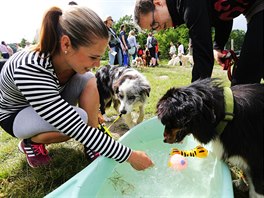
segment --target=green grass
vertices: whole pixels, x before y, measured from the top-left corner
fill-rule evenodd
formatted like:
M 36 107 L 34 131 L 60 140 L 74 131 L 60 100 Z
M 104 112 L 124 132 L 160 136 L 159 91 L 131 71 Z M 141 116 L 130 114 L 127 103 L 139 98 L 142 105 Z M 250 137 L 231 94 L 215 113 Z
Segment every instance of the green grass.
M 27 164 L 24 154 L 19 153 L 17 146 L 19 140 L 10 136 L 0 128 L 0 197 L 32 197 L 36 198 L 44 196 L 65 182 L 88 165 L 88 164 L 84 157 L 82 145 L 73 140 L 64 143 L 48 145 L 47 147 L 53 159 L 51 164 L 46 167 L 34 169 L 30 168 Z M 191 72 L 192 68 L 188 67 L 171 66 L 167 66 L 165 61 L 161 62 L 159 67 L 138 68 L 138 70 L 144 74 L 150 82 L 151 86 L 150 96 L 146 105 L 146 114 L 145 119 L 155 116 L 157 100 L 171 87 L 176 86 L 176 87 L 190 84 L 191 80 Z M 229 86 L 230 84 L 227 78 L 226 70 L 224 72 L 220 66 L 215 66 L 214 68 L 213 77 L 218 77 L 223 79 L 225 85 Z

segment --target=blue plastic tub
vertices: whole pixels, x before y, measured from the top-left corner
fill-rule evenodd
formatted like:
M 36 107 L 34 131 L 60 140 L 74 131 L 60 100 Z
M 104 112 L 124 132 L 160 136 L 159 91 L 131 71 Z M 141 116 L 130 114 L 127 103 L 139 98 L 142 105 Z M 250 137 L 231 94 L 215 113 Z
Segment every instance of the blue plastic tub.
M 205 147 L 210 151 L 208 157 L 204 158 L 187 158 L 188 163 L 188 167 L 181 171 L 172 170 L 168 165 L 169 153 L 172 147 L 184 150 L 194 149 L 198 144 L 191 135 L 186 137 L 183 143 L 171 145 L 163 143 L 163 130 L 164 128 L 158 119 L 155 117 L 140 124 L 128 131 L 125 135 L 120 138 L 120 142 L 136 150 L 144 150 L 151 158 L 155 164 L 153 168 L 143 171 L 136 171 L 127 163 L 120 164 L 110 159 L 104 157 L 100 157 L 84 169 L 55 190 L 46 196 L 46 198 L 58 197 L 65 198 L 75 198 L 90 197 L 94 198 L 109 197 L 175 197 L 189 197 L 199 197 L 230 198 L 234 197 L 233 192 L 231 176 L 228 168 L 226 164 L 219 160 L 210 152 L 211 148 L 209 144 Z

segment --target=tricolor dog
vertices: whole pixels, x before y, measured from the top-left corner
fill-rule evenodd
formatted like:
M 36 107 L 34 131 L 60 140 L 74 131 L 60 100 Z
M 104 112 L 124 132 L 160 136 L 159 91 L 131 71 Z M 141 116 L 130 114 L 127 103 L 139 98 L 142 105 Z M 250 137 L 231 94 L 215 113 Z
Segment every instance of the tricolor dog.
M 157 111 L 158 117 L 165 127 L 164 132 L 164 142 L 170 144 L 182 141 L 186 135 L 191 134 L 200 142 L 204 144 L 212 142 L 213 150 L 218 157 L 239 167 L 244 171 L 247 177 L 249 185 L 249 193 L 250 197 L 263 197 L 264 193 L 263 150 L 264 124 L 264 84 L 243 84 L 230 87 L 222 87 L 221 83 L 217 79 L 209 79 L 200 80 L 193 82 L 190 86 L 169 89 L 165 95 L 160 99 L 157 105 Z
M 144 117 L 144 107 L 146 100 L 150 93 L 151 87 L 145 76 L 144 76 L 139 72 L 135 69 L 131 68 L 107 65 L 99 68 L 95 74 L 97 79 L 97 85 L 100 97 L 100 109 L 101 113 L 104 117 L 105 121 L 110 121 L 105 114 L 106 108 L 110 107 L 113 102 L 114 107 L 118 113 L 122 114 L 122 116 L 129 128 L 131 128 L 137 124 L 143 121 Z M 134 122 L 131 114 L 137 107 L 139 111 L 139 115 L 136 122 Z

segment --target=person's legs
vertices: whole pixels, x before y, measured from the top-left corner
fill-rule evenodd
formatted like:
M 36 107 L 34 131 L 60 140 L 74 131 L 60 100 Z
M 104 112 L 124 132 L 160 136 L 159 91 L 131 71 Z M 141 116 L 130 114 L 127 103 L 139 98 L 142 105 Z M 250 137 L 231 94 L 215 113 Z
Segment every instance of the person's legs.
M 128 56 L 127 52 L 124 52 L 123 55 L 123 60 L 124 58 L 123 64 L 124 66 L 128 66 Z
M 233 77 L 231 85 L 233 86 L 237 84 L 255 83 L 259 83 L 264 76 L 264 72 L 263 51 L 263 13 L 264 11 L 261 11 L 253 16 L 248 26 L 243 45 L 241 51 L 237 66 L 233 73 Z
M 156 58 L 155 56 L 156 60 L 156 65 L 154 66 L 158 66 L 159 64 L 159 57 L 158 53 L 159 52 L 155 53 Z
M 20 111 L 15 118 L 13 126 L 14 135 L 19 138 L 22 138 L 18 145 L 20 151 L 26 154 L 27 161 L 29 165 L 33 168 L 35 168 L 39 166 L 46 165 L 50 162 L 51 159 L 45 147 L 45 144 L 64 142 L 71 138 L 62 133 L 58 131 L 51 125 L 38 115 L 34 109 L 30 106 Z M 87 121 L 87 115 L 85 111 L 77 107 L 73 107 L 77 111 L 84 121 Z
M 14 120 L 13 129 L 14 134 L 16 137 L 24 139 L 19 144 L 19 149 L 26 154 L 28 163 L 31 167 L 35 167 L 46 164 L 50 161 L 50 157 L 47 155 L 48 153 L 45 148 L 44 144 L 62 142 L 66 141 L 70 138 L 56 129 L 39 116 L 32 107 L 27 107 L 18 113 Z M 97 127 L 98 123 L 99 99 L 96 83 L 95 77 L 90 71 L 85 74 L 81 75 L 77 74 L 69 81 L 61 95 L 69 104 L 76 105 L 79 101 L 79 106 L 83 108 L 73 107 L 80 115 L 84 122 L 88 123 L 88 114 L 89 116 L 89 122 L 91 126 Z
M 2 53 L 2 55 L 4 59 L 8 59 L 10 57 L 8 53 Z
M 109 63 L 110 65 L 114 65 L 115 57 L 116 56 L 112 55 L 113 54 L 109 51 L 108 53 L 109 57 Z M 115 47 L 114 47 L 112 48 L 111 49 L 111 50 L 116 52 Z
M 88 125 L 96 128 L 98 125 L 99 102 L 99 95 L 96 82 L 96 79 L 93 73 L 89 72 L 86 73 L 81 75 L 82 74 L 75 74 L 69 82 L 62 93 L 61 94 L 62 98 L 63 98 L 70 104 L 74 106 L 78 103 L 79 107 L 86 111 L 87 115 L 89 116 Z
M 117 57 L 119 66 L 122 66 L 123 64 L 123 54 L 121 48 L 117 47 L 116 48 L 117 56 L 116 54 Z
M 178 53 L 178 55 L 180 62 L 179 60 L 180 66 L 182 66 L 182 56 L 183 54 L 182 53 Z
M 79 107 L 86 111 L 89 116 L 88 125 L 93 127 L 96 128 L 98 127 L 98 118 L 100 102 L 99 101 L 99 93 L 97 87 L 96 78 L 91 78 L 87 83 L 79 98 Z
M 129 54 L 128 53 L 127 51 L 127 63 L 129 67 L 130 65 L 130 58 L 131 58 Z
M 93 127 L 96 128 L 98 127 L 98 123 L 99 105 L 100 104 L 99 99 L 99 95 L 97 87 L 95 75 L 90 72 L 87 72 L 87 73 L 83 75 L 77 74 L 72 78 L 72 82 L 69 83 L 63 92 L 62 95 L 63 98 L 72 105 L 76 105 L 77 101 L 78 103 L 80 108 L 84 110 L 89 117 L 88 121 L 88 125 Z M 84 147 L 85 154 L 88 160 L 91 161 L 95 159 L 98 155 L 94 152 Z
M 135 49 L 135 52 L 132 56 L 134 61 L 136 58 L 136 56 L 137 54 Z
M 62 133 L 57 130 L 57 129 L 47 122 L 37 114 L 35 110 L 30 106 L 20 111 L 17 115 L 14 120 L 13 126 L 13 130 L 15 137 L 22 139 L 31 139 L 33 142 L 38 143 L 46 144 L 53 143 L 57 143 L 65 141 L 71 138 Z M 76 110 L 83 120 L 83 121 L 87 122 L 88 119 L 87 114 L 83 109 L 76 107 L 72 107 Z
M 150 66 L 155 66 L 156 64 L 155 52 L 155 48 L 153 47 L 151 48 L 149 48 L 149 50 L 151 58 L 151 62 Z

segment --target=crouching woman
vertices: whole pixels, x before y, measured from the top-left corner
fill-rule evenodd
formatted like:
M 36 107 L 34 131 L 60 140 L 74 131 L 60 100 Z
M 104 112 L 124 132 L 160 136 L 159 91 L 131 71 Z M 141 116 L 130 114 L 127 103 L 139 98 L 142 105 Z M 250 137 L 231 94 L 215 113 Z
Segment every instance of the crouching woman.
M 78 6 L 72 6 L 63 12 L 59 7 L 53 7 L 48 10 L 44 16 L 40 33 L 40 39 L 38 44 L 32 48 L 20 51 L 13 55 L 5 64 L 1 72 L 0 85 L 0 125 L 6 132 L 15 137 L 21 139 L 19 143 L 19 148 L 26 156 L 28 164 L 32 167 L 36 167 L 48 164 L 51 159 L 45 147 L 45 144 L 64 142 L 72 138 L 82 143 L 86 148 L 91 159 L 94 158 L 94 154 L 98 153 L 106 157 L 111 158 L 121 163 L 127 161 L 137 170 L 143 170 L 153 165 L 149 157 L 143 151 L 134 151 L 118 142 L 96 128 L 98 124 L 99 96 L 94 75 L 89 70 L 100 65 L 100 57 L 104 54 L 108 41 L 108 32 L 105 25 L 95 12 L 87 8 Z

